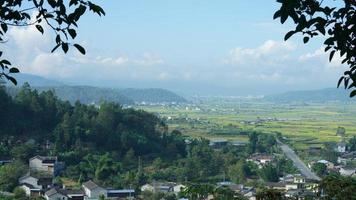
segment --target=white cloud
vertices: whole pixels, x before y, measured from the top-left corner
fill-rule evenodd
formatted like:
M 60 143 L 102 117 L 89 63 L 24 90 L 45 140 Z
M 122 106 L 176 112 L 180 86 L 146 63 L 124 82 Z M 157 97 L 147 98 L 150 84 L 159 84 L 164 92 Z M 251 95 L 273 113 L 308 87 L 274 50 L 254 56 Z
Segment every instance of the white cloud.
M 304 54 L 300 56 L 299 57 L 299 61 L 306 63 L 307 62 L 317 62 L 327 68 L 342 68 L 345 66 L 342 64 L 342 60 L 346 57 L 341 57 L 339 53 L 335 53 L 331 62 L 329 62 L 329 52 L 325 52 L 323 47 L 320 48 L 311 53 Z
M 295 45 L 289 42 L 281 42 L 270 40 L 268 40 L 256 48 L 247 48 L 237 47 L 231 50 L 230 51 L 228 57 L 223 60 L 223 63 L 228 64 L 234 64 L 236 65 L 249 63 L 250 64 L 267 64 L 272 65 L 277 63 L 288 58 L 287 53 L 294 50 L 296 47 Z
M 163 76 L 157 77 L 158 74 L 164 71 L 164 60 L 157 54 L 145 52 L 138 56 L 120 54 L 116 56 L 99 55 L 95 52 L 87 48 L 88 54 L 83 56 L 74 49 L 76 48 L 71 48 L 68 54 L 64 54 L 59 47 L 55 53 L 50 53 L 54 43 L 48 28 L 43 36 L 33 25 L 28 27 L 12 27 L 9 31 L 9 41 L 6 45 L 6 53 L 8 53 L 9 58 L 15 65 L 19 66 L 21 72 L 35 74 L 50 78 L 84 78 L 88 79 L 93 78 L 126 78 L 130 77 L 137 78 L 145 78 L 145 73 L 155 79 L 162 79 Z M 148 69 L 154 71 L 154 73 L 147 73 Z

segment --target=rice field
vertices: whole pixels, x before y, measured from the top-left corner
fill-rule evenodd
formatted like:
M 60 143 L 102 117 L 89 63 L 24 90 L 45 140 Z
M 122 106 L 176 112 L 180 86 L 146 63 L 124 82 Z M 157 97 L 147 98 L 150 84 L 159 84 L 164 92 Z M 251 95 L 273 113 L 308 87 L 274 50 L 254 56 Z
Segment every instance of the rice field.
M 356 134 L 356 103 L 329 102 L 325 103 L 305 103 L 283 104 L 266 102 L 261 99 L 223 98 L 206 98 L 197 103 L 186 105 L 172 105 L 138 106 L 138 108 L 155 113 L 165 119 L 170 129 L 178 129 L 184 134 L 188 136 L 197 138 L 202 137 L 210 139 L 219 139 L 238 140 L 247 141 L 247 136 L 240 133 L 249 130 L 255 130 L 268 133 L 280 132 L 284 136 L 292 140 L 296 149 L 304 149 L 311 145 L 321 145 L 325 142 L 338 142 L 344 139 L 340 136 L 336 136 L 337 127 L 344 127 L 346 130 L 345 140 L 346 139 Z

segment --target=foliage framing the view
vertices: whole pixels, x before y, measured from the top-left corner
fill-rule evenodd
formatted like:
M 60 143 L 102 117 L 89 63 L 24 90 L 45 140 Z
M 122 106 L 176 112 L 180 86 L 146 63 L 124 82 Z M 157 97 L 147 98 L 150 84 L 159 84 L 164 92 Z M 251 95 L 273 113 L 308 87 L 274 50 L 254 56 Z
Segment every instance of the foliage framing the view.
M 0 0 L 0 43 L 3 43 L 7 41 L 6 34 L 9 26 L 21 27 L 28 26 L 35 26 L 38 31 L 43 34 L 47 26 L 49 30 L 54 30 L 55 40 L 55 45 L 51 52 L 53 52 L 60 47 L 61 47 L 64 53 L 68 52 L 70 46 L 74 46 L 80 53 L 85 54 L 85 49 L 80 45 L 72 42 L 77 36 L 78 21 L 81 17 L 88 9 L 100 16 L 105 15 L 104 9 L 90 1 L 82 0 L 13 0 Z M 6 59 L 0 59 L 1 72 L 0 73 L 0 79 L 4 78 L 16 85 L 18 81 L 11 75 L 19 72 L 18 68 L 11 66 L 11 62 Z M 3 51 L 0 51 L 0 57 L 2 57 Z M 37 14 L 33 18 L 32 14 Z
M 329 52 L 329 61 L 332 60 L 336 52 L 340 53 L 340 57 L 342 58 L 342 63 L 346 63 L 349 67 L 349 70 L 345 71 L 343 76 L 338 80 L 338 87 L 343 83 L 346 89 L 353 89 L 350 94 L 350 98 L 356 95 L 356 28 L 356 1 L 352 0 L 341 0 L 335 1 L 336 4 L 340 3 L 340 6 L 329 6 L 322 0 L 277 0 L 281 5 L 280 9 L 274 13 L 274 19 L 280 18 L 282 25 L 290 17 L 296 25 L 295 30 L 291 30 L 286 34 L 284 39 L 287 40 L 293 35 L 300 32 L 303 36 L 303 42 L 306 43 L 312 38 L 321 35 L 326 37 L 324 42 L 325 48 L 325 52 Z

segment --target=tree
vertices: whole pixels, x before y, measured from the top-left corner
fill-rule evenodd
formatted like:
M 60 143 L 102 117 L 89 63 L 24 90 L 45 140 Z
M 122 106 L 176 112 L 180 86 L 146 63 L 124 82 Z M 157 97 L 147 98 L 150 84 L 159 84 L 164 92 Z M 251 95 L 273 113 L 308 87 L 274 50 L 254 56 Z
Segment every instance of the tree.
M 274 189 L 263 189 L 263 190 L 258 192 L 256 196 L 256 199 L 259 200 L 284 200 L 286 199 L 282 193 L 282 192 L 279 191 Z
M 343 136 L 345 135 L 346 131 L 347 130 L 343 127 L 338 127 L 337 130 L 336 135 Z
M 356 199 L 354 191 L 356 191 L 356 179 L 355 179 L 351 177 L 344 177 L 339 175 L 333 174 L 335 175 L 329 175 L 323 178 L 319 185 L 320 189 L 320 191 L 324 191 L 322 195 L 325 197 L 322 199 L 329 199 L 348 200 L 354 200 Z
M 275 19 L 279 18 L 282 24 L 286 22 L 288 18 L 291 18 L 296 25 L 295 29 L 287 32 L 284 39 L 287 40 L 293 35 L 300 32 L 303 36 L 303 42 L 306 43 L 312 38 L 320 35 L 324 36 L 325 52 L 329 52 L 329 62 L 333 59 L 335 53 L 339 53 L 343 63 L 345 63 L 349 66 L 349 70 L 345 71 L 343 76 L 339 80 L 337 85 L 338 87 L 343 83 L 346 89 L 353 89 L 349 96 L 352 97 L 356 95 L 356 32 L 356 1 L 352 0 L 338 0 L 337 3 L 321 0 L 277 0 L 281 5 L 280 9 L 276 11 L 273 18 Z
M 13 191 L 13 190 L 18 183 L 18 178 L 23 175 L 26 171 L 26 168 L 24 164 L 19 162 L 13 162 L 15 163 L 8 164 L 0 167 L 0 191 Z
M 354 137 L 350 138 L 349 143 L 348 147 L 349 145 L 349 151 L 356 151 L 356 136 L 352 136 Z
M 319 176 L 322 176 L 326 174 L 327 170 L 327 166 L 325 164 L 321 163 L 316 163 L 312 166 L 312 170 Z
M 55 37 L 55 45 L 51 52 L 53 52 L 60 47 L 61 47 L 64 53 L 68 52 L 70 46 L 75 47 L 80 53 L 85 54 L 85 49 L 81 46 L 73 42 L 77 35 L 78 22 L 82 15 L 88 10 L 90 10 L 100 16 L 105 15 L 104 9 L 90 1 L 84 0 L 34 0 L 30 1 L 26 0 L 2 0 L 0 3 L 1 7 L 0 18 L 0 42 L 6 42 L 6 33 L 9 27 L 14 26 L 20 27 L 27 26 L 35 26 L 39 32 L 43 34 L 47 29 L 52 30 Z M 11 67 L 11 62 L 5 59 L 0 59 L 1 72 L 0 73 L 0 79 L 7 79 L 16 85 L 17 81 L 11 75 L 19 72 L 19 68 Z M 3 51 L 0 51 L 0 58 L 2 57 Z M 32 17 L 32 13 L 36 13 L 35 17 Z
M 273 182 L 277 182 L 279 177 L 278 175 L 278 171 L 276 167 L 272 164 L 268 164 L 264 166 L 263 167 L 260 171 L 261 177 L 266 181 Z
M 19 200 L 27 200 L 26 194 L 24 190 L 25 189 L 19 188 L 21 187 L 16 187 L 13 192 L 14 194 L 14 199 Z

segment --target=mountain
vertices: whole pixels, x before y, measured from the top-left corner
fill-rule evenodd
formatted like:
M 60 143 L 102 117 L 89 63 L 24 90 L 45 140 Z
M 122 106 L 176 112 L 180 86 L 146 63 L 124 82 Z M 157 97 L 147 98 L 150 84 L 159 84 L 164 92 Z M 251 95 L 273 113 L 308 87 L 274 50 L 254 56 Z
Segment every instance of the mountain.
M 145 89 L 139 89 L 130 88 L 121 90 L 120 89 L 120 93 L 136 102 L 156 103 L 171 102 L 183 103 L 188 101 L 186 99 L 168 90 L 155 88 Z
M 279 94 L 269 95 L 264 97 L 264 99 L 268 101 L 279 102 L 316 102 L 337 101 L 351 101 L 355 100 L 349 97 L 349 91 L 345 90 L 341 88 L 340 89 L 334 88 L 328 88 L 324 89 L 316 90 L 296 91 L 292 91 Z
M 65 86 L 45 87 L 33 87 L 39 91 L 44 91 L 53 89 L 58 97 L 63 100 L 67 100 L 72 103 L 76 101 L 80 101 L 81 103 L 88 104 L 95 104 L 99 103 L 103 101 L 114 102 L 129 105 L 134 104 L 134 101 L 127 97 L 121 94 L 118 90 L 107 88 L 103 88 L 88 86 L 69 86 L 63 85 Z
M 28 82 L 32 87 L 47 86 L 59 86 L 64 85 L 64 84 L 58 81 L 53 80 L 45 78 L 35 75 L 23 73 L 20 73 L 13 75 L 16 80 L 17 80 L 18 84 L 16 85 L 21 86 L 26 82 Z M 8 83 L 8 85 L 12 84 L 13 83 Z

